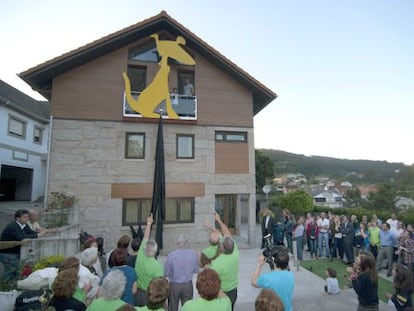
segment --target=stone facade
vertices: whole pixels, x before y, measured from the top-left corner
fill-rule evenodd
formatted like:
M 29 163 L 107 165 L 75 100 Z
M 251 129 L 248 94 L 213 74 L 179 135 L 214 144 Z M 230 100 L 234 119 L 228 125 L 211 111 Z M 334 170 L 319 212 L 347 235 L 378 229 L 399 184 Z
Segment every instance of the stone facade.
M 75 195 L 79 200 L 81 228 L 91 234 L 105 237 L 106 249 L 113 248 L 121 234 L 129 233 L 129 227 L 122 227 L 122 199 L 111 199 L 111 183 L 153 183 L 153 178 L 156 140 L 158 123 L 135 123 L 100 121 L 83 121 L 55 119 L 53 123 L 50 163 L 49 192 L 58 192 L 65 191 Z M 191 237 L 194 246 L 202 246 L 206 244 L 206 233 L 201 228 L 202 220 L 207 217 L 213 221 L 216 194 L 238 194 L 236 217 L 236 233 L 240 234 L 241 218 L 248 219 L 248 234 L 250 246 L 254 246 L 255 216 L 255 182 L 253 128 L 236 128 L 174 124 L 164 124 L 164 139 L 166 182 L 190 182 L 204 183 L 205 193 L 204 197 L 195 197 L 195 212 L 194 223 L 182 224 L 164 225 L 164 253 L 175 247 L 175 241 L 179 234 L 184 232 Z M 239 131 L 248 132 L 249 156 L 249 174 L 215 174 L 215 134 L 216 130 Z M 125 159 L 125 132 L 145 132 L 145 159 Z M 194 134 L 194 159 L 176 160 L 176 134 Z

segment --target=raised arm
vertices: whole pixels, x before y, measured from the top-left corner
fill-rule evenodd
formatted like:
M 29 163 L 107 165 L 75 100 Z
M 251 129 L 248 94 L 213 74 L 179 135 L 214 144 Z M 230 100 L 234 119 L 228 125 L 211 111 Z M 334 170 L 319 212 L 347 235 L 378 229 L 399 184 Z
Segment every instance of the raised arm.
M 149 240 L 151 229 L 153 222 L 153 217 L 152 213 L 148 216 L 147 221 L 147 226 L 146 226 L 143 238 L 143 241 L 145 241 Z
M 203 227 L 210 231 L 211 232 L 215 232 L 221 235 L 221 232 L 217 229 L 215 227 L 211 226 L 208 220 L 206 219 L 204 219 L 203 222 Z
M 229 229 L 225 223 L 221 220 L 220 216 L 216 211 L 214 218 L 215 216 L 215 221 L 219 224 L 221 232 L 224 237 L 231 237 L 231 233 Z

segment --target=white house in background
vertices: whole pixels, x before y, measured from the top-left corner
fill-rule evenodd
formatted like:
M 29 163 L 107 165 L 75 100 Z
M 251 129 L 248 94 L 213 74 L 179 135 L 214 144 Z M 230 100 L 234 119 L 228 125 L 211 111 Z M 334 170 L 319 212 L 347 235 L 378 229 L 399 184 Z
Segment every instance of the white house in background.
M 49 103 L 38 101 L 24 94 L 0 79 L 0 164 L 1 168 L 0 175 L 0 201 L 35 201 L 44 196 L 45 188 L 47 166 L 49 123 Z
M 314 189 L 310 192 L 314 200 L 314 204 L 318 206 L 326 207 L 331 208 L 342 208 L 344 200 L 340 192 L 336 190 Z
M 400 196 L 396 198 L 395 204 L 396 208 L 403 210 L 405 210 L 414 207 L 414 200 L 410 198 Z

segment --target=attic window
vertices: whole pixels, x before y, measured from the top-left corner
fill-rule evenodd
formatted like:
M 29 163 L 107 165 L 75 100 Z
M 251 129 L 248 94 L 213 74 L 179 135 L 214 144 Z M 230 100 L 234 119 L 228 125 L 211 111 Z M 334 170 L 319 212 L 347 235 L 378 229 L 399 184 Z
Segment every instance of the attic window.
M 152 62 L 159 62 L 159 55 L 156 47 L 155 44 L 149 44 L 151 45 L 147 45 L 139 47 L 129 51 L 129 60 L 137 61 Z

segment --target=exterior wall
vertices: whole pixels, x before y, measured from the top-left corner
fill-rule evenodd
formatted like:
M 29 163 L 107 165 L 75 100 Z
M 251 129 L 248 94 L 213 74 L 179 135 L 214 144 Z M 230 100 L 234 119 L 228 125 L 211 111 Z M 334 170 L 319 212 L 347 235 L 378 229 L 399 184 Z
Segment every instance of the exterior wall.
M 158 124 L 145 123 L 141 124 L 101 121 L 74 121 L 54 119 L 53 125 L 49 185 L 49 192 L 66 191 L 75 195 L 79 200 L 81 215 L 81 228 L 92 234 L 105 236 L 107 248 L 113 247 L 121 234 L 130 232 L 128 227 L 122 227 L 122 199 L 113 195 L 113 184 L 138 183 L 145 185 L 152 184 L 154 165 L 156 140 Z M 164 124 L 165 167 L 167 188 L 176 183 L 204 184 L 204 196 L 199 187 L 195 187 L 195 220 L 193 224 L 164 225 L 164 252 L 175 246 L 175 241 L 179 234 L 184 232 L 190 236 L 195 244 L 200 246 L 206 244 L 206 232 L 201 230 L 203 218 L 212 218 L 212 214 L 215 210 L 215 194 L 248 194 L 248 204 L 238 204 L 238 208 L 248 208 L 243 214 L 249 214 L 249 232 L 254 234 L 255 222 L 255 189 L 253 132 L 251 128 L 226 128 L 226 130 L 243 131 L 248 132 L 249 150 L 249 174 L 215 174 L 215 131 L 224 128 L 188 125 Z M 145 159 L 141 160 L 124 159 L 125 132 L 145 132 Z M 176 160 L 176 135 L 180 133 L 194 134 L 195 158 L 190 160 Z M 241 219 L 241 209 L 237 213 Z
M 31 194 L 31 201 L 37 200 L 40 197 L 44 196 L 45 189 L 46 169 L 47 153 L 49 129 L 49 124 L 43 124 L 10 109 L 0 106 L 0 164 L 30 169 L 33 169 L 33 176 Z M 14 116 L 26 122 L 26 137 L 23 139 L 9 135 L 8 134 L 9 115 Z M 43 129 L 42 143 L 38 144 L 33 142 L 34 125 Z M 19 199 L 18 195 L 15 199 Z
M 137 45 L 135 44 L 110 53 L 59 76 L 53 81 L 51 113 L 55 118 L 80 119 L 87 120 L 114 120 L 123 121 L 122 112 L 124 86 L 121 73 L 127 71 L 128 59 L 128 49 Z M 197 124 L 202 125 L 253 127 L 253 98 L 252 93 L 243 87 L 237 82 L 196 53 L 192 53 L 196 59 L 195 72 L 195 90 L 198 106 L 198 117 Z M 147 72 L 147 86 L 158 71 L 158 65 L 154 63 L 146 63 L 148 67 Z M 172 65 L 169 79 L 171 88 L 177 85 L 177 68 Z M 140 122 L 133 117 L 131 122 Z

